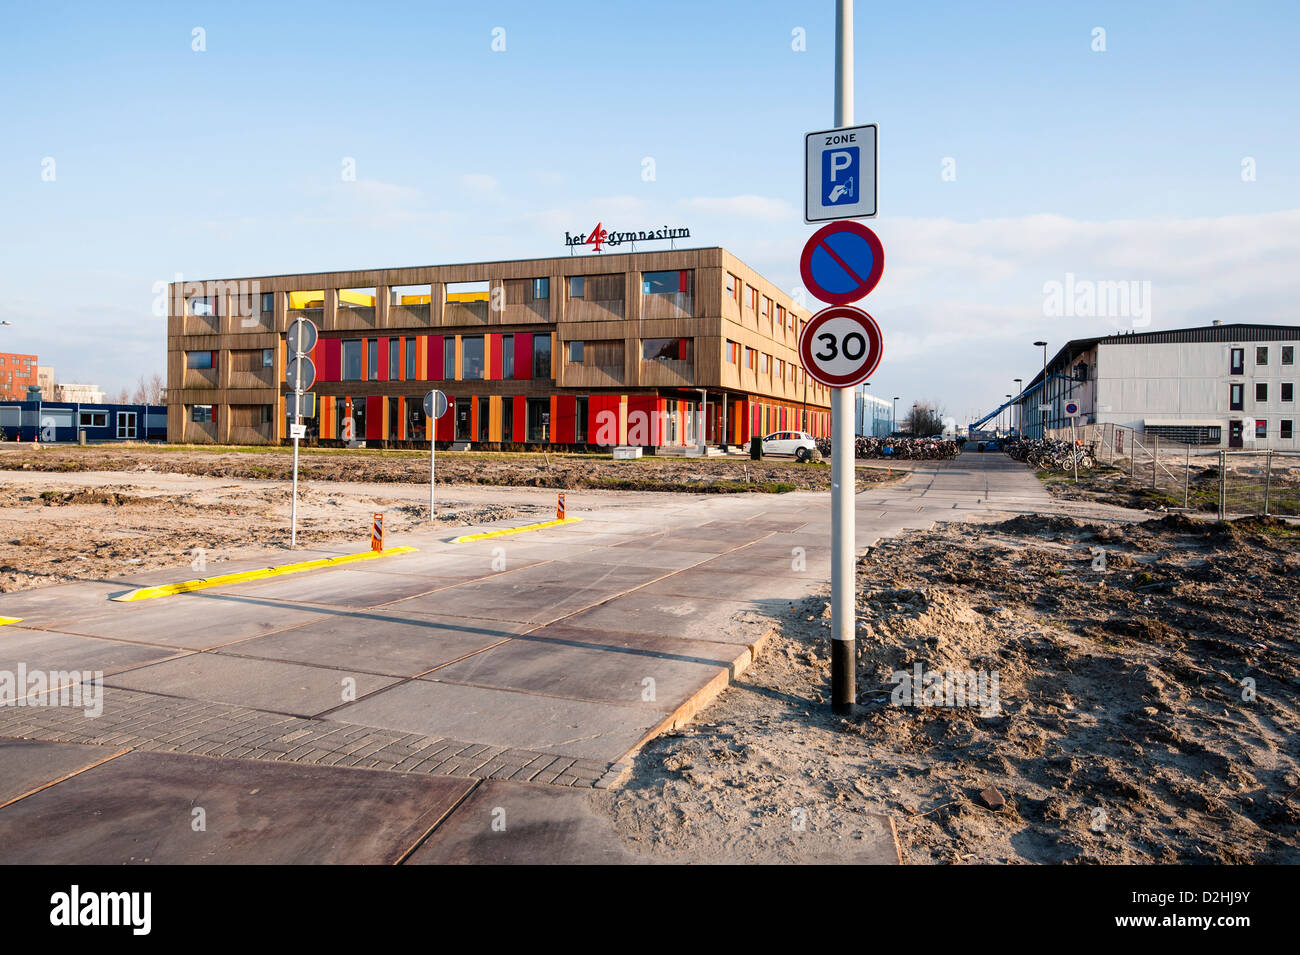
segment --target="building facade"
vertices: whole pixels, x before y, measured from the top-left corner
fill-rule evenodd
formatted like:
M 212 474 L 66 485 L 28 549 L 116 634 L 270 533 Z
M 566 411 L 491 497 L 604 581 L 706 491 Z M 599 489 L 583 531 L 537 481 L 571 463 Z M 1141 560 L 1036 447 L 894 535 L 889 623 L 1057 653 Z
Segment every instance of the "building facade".
M 436 440 L 490 447 L 548 445 L 580 447 L 631 444 L 649 447 L 746 442 L 751 436 L 801 428 L 815 435 L 829 434 L 829 391 L 805 376 L 796 352 L 799 327 L 811 314 L 721 247 L 671 251 L 613 254 L 176 283 L 171 288 L 168 327 L 167 433 L 169 442 L 274 443 L 287 439 L 285 330 L 297 318 L 311 319 L 321 334 L 311 356 L 316 372 L 315 405 L 306 421 L 308 439 L 331 445 L 359 441 L 380 446 L 426 445 L 435 431 L 421 408 L 427 391 L 445 392 L 451 409 L 436 422 Z
M 894 429 L 892 402 L 873 395 L 860 387 L 857 391 L 855 398 L 856 409 L 855 420 L 856 425 L 855 432 L 857 436 L 874 437 L 888 437 Z
M 0 353 L 0 400 L 21 401 L 27 398 L 28 388 L 38 386 L 38 367 L 36 355 L 8 353 Z
M 1140 432 L 1207 447 L 1300 450 L 1297 434 L 1297 348 L 1300 344 L 1300 326 L 1216 322 L 1208 326 L 1076 340 L 1066 344 L 1048 364 L 1046 390 L 1041 369 L 1019 397 L 1017 415 L 1029 437 L 1041 436 L 1044 418 L 1048 429 L 1069 427 L 1066 404 L 1078 404 L 1077 424 L 1117 424 Z
M 104 391 L 94 384 L 61 383 L 55 385 L 54 396 L 55 400 L 66 403 L 104 404 L 106 396 Z

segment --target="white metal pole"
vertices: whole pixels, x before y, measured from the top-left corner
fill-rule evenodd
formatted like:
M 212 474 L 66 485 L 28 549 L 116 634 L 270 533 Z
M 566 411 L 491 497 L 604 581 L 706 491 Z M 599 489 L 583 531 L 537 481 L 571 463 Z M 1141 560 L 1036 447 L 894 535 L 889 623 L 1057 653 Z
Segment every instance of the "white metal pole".
M 299 447 L 298 428 L 301 422 L 302 389 L 301 385 L 302 363 L 300 355 L 294 355 L 297 359 L 295 366 L 295 408 L 293 432 L 293 466 L 291 516 L 291 549 L 296 547 L 296 522 L 298 479 Z
M 438 442 L 438 418 L 430 414 L 429 419 L 429 522 L 433 525 L 433 459 L 434 447 Z M 438 399 L 434 398 L 430 403 L 434 406 L 428 411 L 438 411 Z
M 856 702 L 855 605 L 855 471 L 851 388 L 835 388 L 831 394 L 832 425 L 832 712 L 844 715 L 852 715 Z M 847 127 L 853 123 L 853 0 L 836 0 L 835 128 Z

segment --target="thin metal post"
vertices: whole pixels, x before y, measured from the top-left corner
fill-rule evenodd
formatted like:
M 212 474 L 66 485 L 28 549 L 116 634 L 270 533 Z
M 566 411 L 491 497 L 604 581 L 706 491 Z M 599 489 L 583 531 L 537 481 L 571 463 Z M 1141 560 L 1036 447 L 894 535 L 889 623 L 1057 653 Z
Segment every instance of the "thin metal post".
M 1186 449 L 1185 472 L 1184 497 L 1183 506 L 1186 510 L 1189 506 L 1190 474 L 1190 444 L 1188 444 Z
M 855 472 L 853 426 L 852 388 L 835 388 L 831 396 L 832 422 L 832 648 L 831 658 L 833 714 L 850 715 L 855 711 L 856 697 L 855 607 L 856 598 L 855 561 Z M 836 15 L 835 100 L 835 128 L 847 127 L 853 123 L 853 0 L 837 0 Z
M 1078 481 L 1078 456 L 1079 450 L 1076 438 L 1075 423 L 1075 418 L 1071 415 L 1071 456 L 1073 464 L 1073 480 L 1076 485 Z
M 1219 469 L 1220 473 L 1219 486 L 1219 499 L 1218 516 L 1220 520 L 1225 520 L 1227 515 L 1226 496 L 1226 469 L 1227 451 L 1219 451 Z
M 1154 441 L 1152 453 L 1153 460 L 1152 467 L 1152 490 L 1156 489 L 1157 485 L 1157 474 L 1159 446 L 1159 435 L 1154 435 Z
M 301 380 L 303 363 L 300 355 L 296 355 L 294 388 L 295 392 L 295 408 L 293 432 L 293 465 L 291 515 L 291 549 L 296 548 L 296 522 L 298 481 L 299 449 L 298 429 L 301 424 L 302 398 L 302 391 Z
M 435 462 L 436 428 L 437 418 L 429 414 L 430 430 L 430 498 L 429 517 L 431 524 L 435 519 Z M 436 410 L 436 397 L 432 402 L 433 410 Z
M 1269 516 L 1271 481 L 1271 468 L 1273 452 L 1271 449 L 1266 452 L 1266 480 L 1264 498 L 1264 517 Z

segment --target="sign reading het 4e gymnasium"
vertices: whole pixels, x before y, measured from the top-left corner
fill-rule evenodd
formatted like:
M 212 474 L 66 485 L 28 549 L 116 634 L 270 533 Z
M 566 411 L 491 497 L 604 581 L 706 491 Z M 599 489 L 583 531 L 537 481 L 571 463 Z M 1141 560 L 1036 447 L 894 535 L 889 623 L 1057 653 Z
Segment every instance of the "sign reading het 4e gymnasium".
M 810 223 L 849 218 L 875 218 L 878 211 L 877 167 L 878 163 L 878 127 L 875 123 L 858 126 L 806 133 L 806 175 L 805 222 Z

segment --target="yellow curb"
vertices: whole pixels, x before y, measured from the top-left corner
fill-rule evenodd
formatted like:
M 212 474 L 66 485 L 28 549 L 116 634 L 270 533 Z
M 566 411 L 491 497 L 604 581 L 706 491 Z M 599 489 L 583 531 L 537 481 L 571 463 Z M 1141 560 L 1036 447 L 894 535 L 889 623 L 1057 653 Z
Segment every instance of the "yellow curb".
M 0 626 L 19 623 L 23 618 L 4 617 L 0 617 Z
M 291 574 L 416 551 L 414 547 L 396 547 L 378 551 L 371 551 L 259 569 L 133 590 L 112 598 L 116 602 L 131 602 L 184 593 L 232 584 Z
M 452 543 L 463 543 L 499 537 L 574 523 L 583 520 L 578 517 L 570 517 L 560 520 L 554 520 L 511 528 L 495 530 L 476 534 L 463 536 L 453 539 Z

